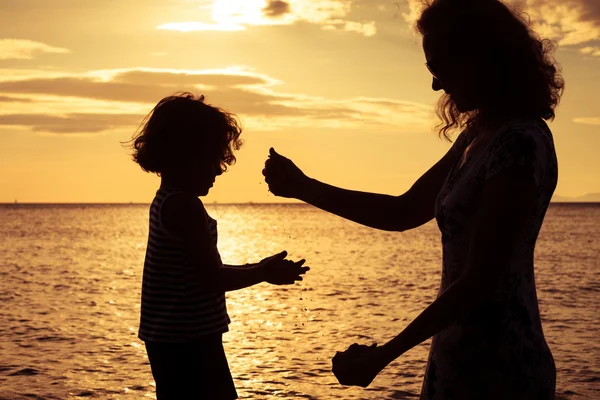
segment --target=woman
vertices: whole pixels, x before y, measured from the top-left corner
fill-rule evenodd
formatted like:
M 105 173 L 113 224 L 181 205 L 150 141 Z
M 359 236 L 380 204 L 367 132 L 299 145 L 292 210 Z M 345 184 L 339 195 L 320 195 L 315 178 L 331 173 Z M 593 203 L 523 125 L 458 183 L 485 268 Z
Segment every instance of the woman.
M 309 178 L 290 160 L 272 150 L 263 172 L 271 192 L 279 196 L 297 198 L 334 214 L 377 229 L 403 231 L 421 226 L 435 217 L 442 234 L 443 258 L 441 285 L 437 299 L 399 334 L 383 346 L 354 345 L 333 357 L 333 371 L 342 384 L 366 387 L 382 369 L 409 349 L 433 336 L 422 392 L 420 399 L 553 399 L 555 389 L 555 365 L 543 334 L 536 295 L 533 260 L 535 243 L 557 181 L 557 162 L 551 133 L 544 121 L 553 118 L 564 84 L 551 55 L 552 48 L 548 42 L 538 39 L 519 15 L 498 0 L 433 0 L 427 4 L 416 25 L 422 36 L 427 65 L 433 76 L 432 90 L 445 90 L 437 108 L 441 118 L 440 133 L 446 137 L 453 129 L 463 129 L 451 149 L 404 194 L 393 196 L 345 190 Z

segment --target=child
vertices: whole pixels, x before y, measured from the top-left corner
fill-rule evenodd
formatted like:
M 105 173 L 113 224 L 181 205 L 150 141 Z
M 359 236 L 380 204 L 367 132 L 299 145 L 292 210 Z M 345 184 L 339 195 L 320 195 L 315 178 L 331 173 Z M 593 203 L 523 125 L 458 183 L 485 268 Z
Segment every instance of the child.
M 286 252 L 269 257 L 256 264 L 236 267 L 222 264 L 217 247 L 217 223 L 209 216 L 198 197 L 206 195 L 216 179 L 227 167 L 235 162 L 233 151 L 239 149 L 241 130 L 235 116 L 204 102 L 204 96 L 197 97 L 189 93 L 182 93 L 162 99 L 145 119 L 140 131 L 133 139 L 134 159 L 144 171 L 155 173 L 161 177 L 161 184 L 150 207 L 150 225 L 143 277 L 139 338 L 144 341 L 156 386 L 157 400 L 190 399 L 228 400 L 238 398 L 222 346 L 222 334 L 228 331 L 229 319 L 225 303 L 225 292 L 245 288 L 263 282 L 279 285 L 291 284 L 302 279 L 301 275 L 310 268 L 303 266 L 304 260 L 294 262 L 285 259 Z

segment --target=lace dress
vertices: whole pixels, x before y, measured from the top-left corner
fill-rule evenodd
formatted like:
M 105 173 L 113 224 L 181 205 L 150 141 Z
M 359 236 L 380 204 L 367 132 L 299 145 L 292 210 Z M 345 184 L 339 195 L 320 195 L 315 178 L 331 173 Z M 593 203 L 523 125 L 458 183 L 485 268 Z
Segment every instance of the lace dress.
M 527 166 L 534 176 L 537 201 L 535 208 L 510 257 L 510 265 L 498 292 L 482 306 L 465 318 L 455 322 L 433 337 L 421 396 L 421 400 L 450 399 L 554 399 L 556 371 L 553 359 L 544 337 L 539 313 L 534 276 L 534 247 L 549 203 L 557 182 L 557 163 L 551 131 L 542 120 L 514 120 L 504 125 L 484 148 L 461 165 L 461 156 L 449 174 L 436 200 L 436 219 L 442 234 L 443 264 L 440 294 L 458 278 L 466 264 L 467 251 L 473 230 L 483 183 L 497 173 L 511 166 Z M 464 132 L 453 145 L 462 154 L 471 140 Z

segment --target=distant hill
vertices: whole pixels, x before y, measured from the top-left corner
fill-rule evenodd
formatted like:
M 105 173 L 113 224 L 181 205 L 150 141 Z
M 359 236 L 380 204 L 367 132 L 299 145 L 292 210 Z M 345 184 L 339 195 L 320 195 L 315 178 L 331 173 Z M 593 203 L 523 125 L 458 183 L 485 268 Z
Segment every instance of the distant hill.
M 556 195 L 552 197 L 552 202 L 600 202 L 600 193 L 589 193 L 584 195 L 576 197 L 568 197 Z

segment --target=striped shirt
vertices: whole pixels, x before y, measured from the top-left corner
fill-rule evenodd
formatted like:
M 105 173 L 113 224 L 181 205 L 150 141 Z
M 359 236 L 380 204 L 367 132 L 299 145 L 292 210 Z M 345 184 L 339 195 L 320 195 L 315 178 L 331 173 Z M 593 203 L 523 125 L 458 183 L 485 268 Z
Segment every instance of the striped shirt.
M 185 251 L 183 240 L 166 230 L 161 219 L 161 210 L 165 200 L 178 190 L 160 187 L 150 207 L 149 218 L 149 234 L 144 267 L 141 300 L 141 316 L 138 336 L 142 341 L 161 342 L 185 342 L 212 333 L 222 333 L 228 331 L 229 318 L 226 310 L 225 293 L 207 294 L 195 283 L 198 279 L 192 268 L 199 268 L 191 265 Z M 211 235 L 216 247 L 217 241 L 217 222 L 207 215 Z

